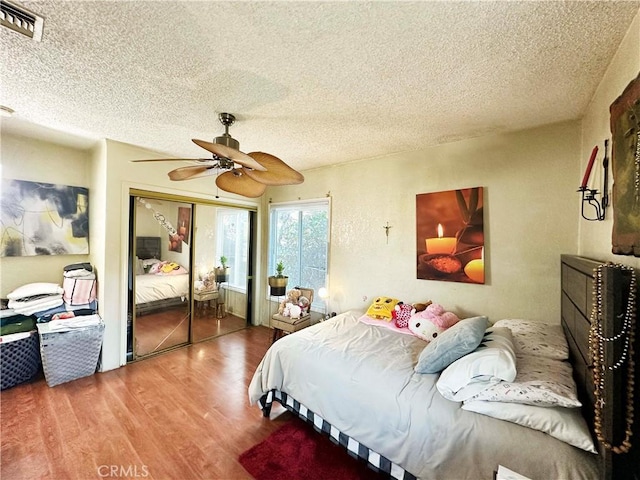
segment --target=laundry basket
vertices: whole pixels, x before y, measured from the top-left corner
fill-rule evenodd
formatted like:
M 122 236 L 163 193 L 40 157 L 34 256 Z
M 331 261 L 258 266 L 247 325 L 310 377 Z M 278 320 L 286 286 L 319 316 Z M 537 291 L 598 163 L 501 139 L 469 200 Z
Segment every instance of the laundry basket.
M 18 333 L 4 336 L 3 340 L 0 344 L 0 389 L 4 390 L 25 382 L 32 379 L 38 372 L 41 363 L 40 359 L 38 331 L 34 330 L 33 331 L 24 333 Z
M 43 369 L 47 384 L 51 387 L 86 376 L 94 374 L 96 370 L 103 339 L 104 325 L 101 321 L 99 324 L 69 329 L 64 331 L 58 330 L 52 331 L 47 323 L 37 325 L 40 336 L 40 347 Z

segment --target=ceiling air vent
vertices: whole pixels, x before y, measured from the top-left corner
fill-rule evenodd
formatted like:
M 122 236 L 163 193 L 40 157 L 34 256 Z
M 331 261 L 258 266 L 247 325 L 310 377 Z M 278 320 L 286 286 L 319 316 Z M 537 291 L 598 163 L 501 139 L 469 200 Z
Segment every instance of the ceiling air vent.
M 20 6 L 11 3 L 4 0 L 0 0 L 0 25 L 4 26 L 10 29 L 27 36 L 36 41 L 41 41 L 43 28 L 44 19 Z

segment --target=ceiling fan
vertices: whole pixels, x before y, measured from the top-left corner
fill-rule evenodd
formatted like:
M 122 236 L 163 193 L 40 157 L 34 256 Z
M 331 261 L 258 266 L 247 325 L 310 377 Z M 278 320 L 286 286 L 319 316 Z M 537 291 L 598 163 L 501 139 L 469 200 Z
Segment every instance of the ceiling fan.
M 258 197 L 263 194 L 267 186 L 288 185 L 299 184 L 304 181 L 304 176 L 280 159 L 267 153 L 259 152 L 244 153 L 239 150 L 239 142 L 229 134 L 229 128 L 236 120 L 234 115 L 229 113 L 221 113 L 217 116 L 225 129 L 224 134 L 213 139 L 213 142 L 195 139 L 191 140 L 212 154 L 211 158 L 192 159 L 178 158 L 132 160 L 134 162 L 175 161 L 188 161 L 196 163 L 196 165 L 180 167 L 168 172 L 169 178 L 174 181 L 179 181 L 217 175 L 216 184 L 222 190 L 248 197 Z

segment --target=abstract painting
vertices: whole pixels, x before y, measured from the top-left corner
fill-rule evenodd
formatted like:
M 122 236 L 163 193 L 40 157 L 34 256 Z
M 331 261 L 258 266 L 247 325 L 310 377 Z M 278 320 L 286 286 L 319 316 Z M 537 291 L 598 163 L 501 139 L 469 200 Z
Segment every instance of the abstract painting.
M 485 280 L 483 211 L 483 186 L 464 189 L 454 190 L 416 195 L 416 222 L 417 278 L 422 279 L 484 284 Z
M 88 189 L 83 187 L 69 186 L 19 180 L 2 179 L 2 188 L 0 220 L 0 257 L 17 256 L 89 254 L 89 220 L 88 216 L 89 200 Z

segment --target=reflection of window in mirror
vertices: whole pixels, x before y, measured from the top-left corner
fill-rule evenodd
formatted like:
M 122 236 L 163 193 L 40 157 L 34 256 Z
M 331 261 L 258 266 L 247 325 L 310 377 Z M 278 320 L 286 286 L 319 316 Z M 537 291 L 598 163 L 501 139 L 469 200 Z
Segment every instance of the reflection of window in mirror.
M 218 233 L 216 241 L 216 250 L 218 253 L 218 260 L 222 256 L 226 257 L 229 268 L 228 275 L 227 286 L 234 289 L 239 292 L 246 293 L 247 261 L 248 261 L 249 219 L 248 211 L 235 209 L 226 209 L 222 208 L 218 210 L 217 221 L 217 229 Z

